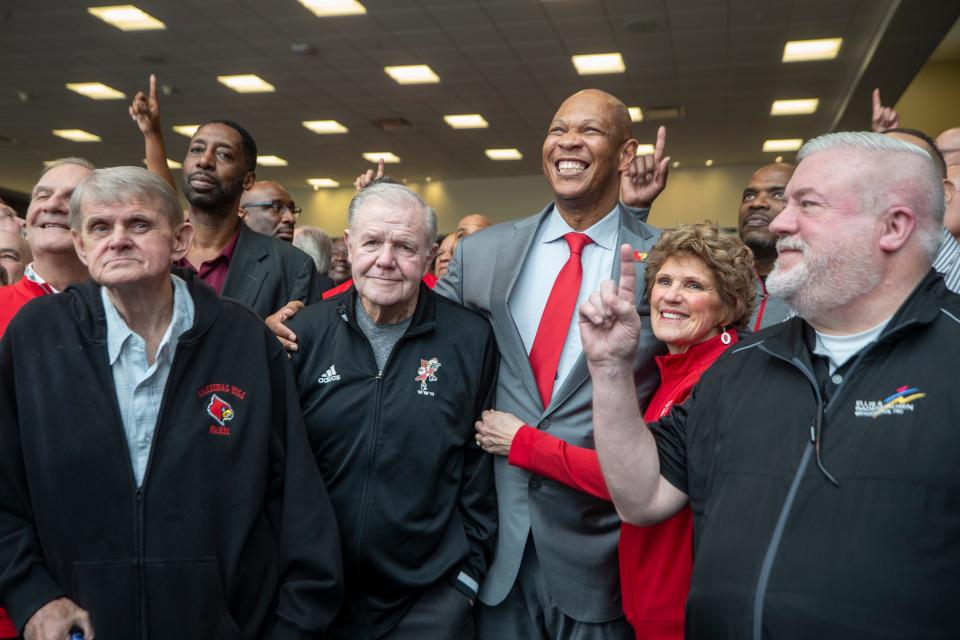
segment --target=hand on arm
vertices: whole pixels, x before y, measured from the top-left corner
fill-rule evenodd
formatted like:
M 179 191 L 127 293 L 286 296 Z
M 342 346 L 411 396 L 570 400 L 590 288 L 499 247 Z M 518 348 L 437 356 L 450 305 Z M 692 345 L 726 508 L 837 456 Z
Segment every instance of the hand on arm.
M 288 352 L 294 352 L 298 350 L 297 337 L 284 323 L 305 307 L 304 303 L 298 300 L 294 300 L 289 302 L 280 309 L 266 318 L 265 322 L 267 326 L 274 334 Z
M 900 126 L 898 112 L 892 107 L 887 107 L 882 105 L 879 89 L 875 88 L 872 93 L 872 118 L 871 127 L 874 132 L 881 132 Z
M 524 424 L 521 420 L 512 414 L 494 410 L 486 410 L 481 415 L 481 419 L 474 424 L 477 432 L 477 441 L 486 452 L 498 455 L 509 455 L 512 442 L 517 432 Z
M 645 525 L 659 522 L 676 513 L 686 502 L 686 496 L 661 477 L 656 441 L 642 419 L 636 397 L 633 375 L 633 362 L 640 336 L 641 322 L 635 306 L 636 271 L 631 246 L 620 246 L 620 284 L 607 280 L 580 306 L 579 325 L 583 347 L 593 383 L 593 425 L 598 457 L 605 481 L 619 513 L 626 522 Z
M 176 190 L 176 183 L 168 165 L 160 118 L 156 76 L 151 73 L 150 80 L 149 94 L 147 96 L 141 91 L 136 94 L 128 110 L 131 119 L 136 122 L 145 139 L 145 157 L 148 170 L 163 179 Z
M 666 186 L 669 169 L 670 156 L 664 156 L 666 132 L 665 127 L 660 126 L 658 130 L 654 153 L 637 156 L 621 176 L 621 199 L 626 205 L 639 208 L 649 208 Z
M 93 640 L 95 636 L 93 627 L 87 612 L 79 607 L 68 598 L 63 597 L 48 602 L 35 613 L 28 621 L 23 631 L 24 640 L 68 640 L 70 632 L 75 626 L 83 632 L 85 640 Z

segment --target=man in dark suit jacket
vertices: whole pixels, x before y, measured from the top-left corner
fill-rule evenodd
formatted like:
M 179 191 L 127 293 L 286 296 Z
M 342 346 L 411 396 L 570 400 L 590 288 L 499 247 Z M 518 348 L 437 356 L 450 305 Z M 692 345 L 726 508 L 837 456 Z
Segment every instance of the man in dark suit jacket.
M 560 314 L 552 313 L 554 281 L 563 282 L 559 289 L 576 290 L 558 277 L 577 250 L 582 250 L 578 302 L 597 289 L 601 280 L 618 275 L 617 247 L 627 243 L 633 248 L 639 283 L 643 281 L 646 255 L 660 232 L 641 221 L 643 217 L 619 204 L 622 179 L 629 202 L 648 205 L 664 186 L 668 159 L 662 157 L 664 131 L 660 131 L 655 161 L 637 173 L 637 141 L 631 136 L 628 110 L 617 98 L 599 90 L 579 91 L 563 103 L 551 123 L 543 147 L 543 170 L 555 201 L 532 217 L 491 227 L 460 241 L 447 275 L 438 282 L 436 291 L 482 313 L 492 323 L 501 355 L 495 412 L 484 413 L 484 420 L 500 419 L 544 429 L 575 446 L 593 447 L 591 386 L 572 307 Z M 509 465 L 506 456 L 497 456 L 495 467 L 500 526 L 495 557 L 479 593 L 478 629 L 481 640 L 506 640 L 547 637 L 573 640 L 634 637 L 622 614 L 616 553 L 620 522 L 613 505 Z M 662 348 L 645 321 L 634 369 L 638 402 L 644 406 L 659 382 L 653 358 Z M 535 374 L 531 352 L 540 342 L 541 326 L 561 325 L 559 359 Z M 583 249 L 575 249 L 571 234 L 590 237 Z M 650 315 L 639 291 L 636 302 L 641 315 Z M 478 446 L 489 445 L 478 435 Z
M 218 120 L 202 124 L 192 136 L 183 165 L 183 189 L 190 206 L 190 220 L 196 231 L 190 250 L 178 266 L 193 268 L 205 282 L 223 296 L 232 298 L 251 306 L 260 317 L 264 318 L 294 299 L 308 303 L 321 298 L 313 262 L 307 254 L 278 239 L 256 233 L 240 222 L 238 211 L 241 194 L 254 185 L 257 151 L 255 141 L 244 128 L 232 121 Z

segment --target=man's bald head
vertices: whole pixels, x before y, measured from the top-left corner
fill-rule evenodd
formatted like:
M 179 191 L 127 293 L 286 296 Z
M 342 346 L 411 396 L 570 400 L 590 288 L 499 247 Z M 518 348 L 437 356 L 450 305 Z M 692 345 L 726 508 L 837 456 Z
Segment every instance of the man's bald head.
M 255 183 L 252 188 L 244 192 L 241 196 L 238 214 L 251 229 L 259 233 L 292 242 L 298 211 L 290 194 L 282 185 L 274 181 L 264 180 Z
M 628 107 L 617 97 L 605 91 L 597 89 L 584 89 L 572 95 L 561 105 L 561 110 L 569 101 L 586 99 L 594 101 L 598 108 L 604 109 L 609 115 L 611 124 L 615 127 L 614 132 L 617 139 L 629 139 L 632 134 L 632 123 Z
M 492 221 L 481 214 L 471 214 L 461 218 L 457 225 L 457 237 L 463 237 L 468 236 L 482 229 L 492 225 Z

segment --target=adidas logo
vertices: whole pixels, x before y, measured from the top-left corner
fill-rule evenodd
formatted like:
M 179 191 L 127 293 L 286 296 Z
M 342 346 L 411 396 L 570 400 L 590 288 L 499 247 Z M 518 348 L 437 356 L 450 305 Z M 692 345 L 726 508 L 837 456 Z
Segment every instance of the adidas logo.
M 327 384 L 341 379 L 341 376 L 337 373 L 334 365 L 331 365 L 331 367 L 321 375 L 318 381 L 321 384 Z

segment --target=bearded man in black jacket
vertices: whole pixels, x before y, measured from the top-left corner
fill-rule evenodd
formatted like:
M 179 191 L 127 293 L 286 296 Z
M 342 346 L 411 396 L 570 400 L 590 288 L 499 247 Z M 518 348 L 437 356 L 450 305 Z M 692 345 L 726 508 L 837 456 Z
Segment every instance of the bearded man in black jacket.
M 0 346 L 0 600 L 25 638 L 65 638 L 74 627 L 92 638 L 316 638 L 323 634 L 339 607 L 342 592 L 339 541 L 330 503 L 308 446 L 287 358 L 275 339 L 248 307 L 219 297 L 192 274 L 170 275 L 171 264 L 186 253 L 193 235 L 170 186 L 142 168 L 122 167 L 94 171 L 77 187 L 71 200 L 69 218 L 77 252 L 93 278 L 58 295 L 34 299 L 16 315 Z

